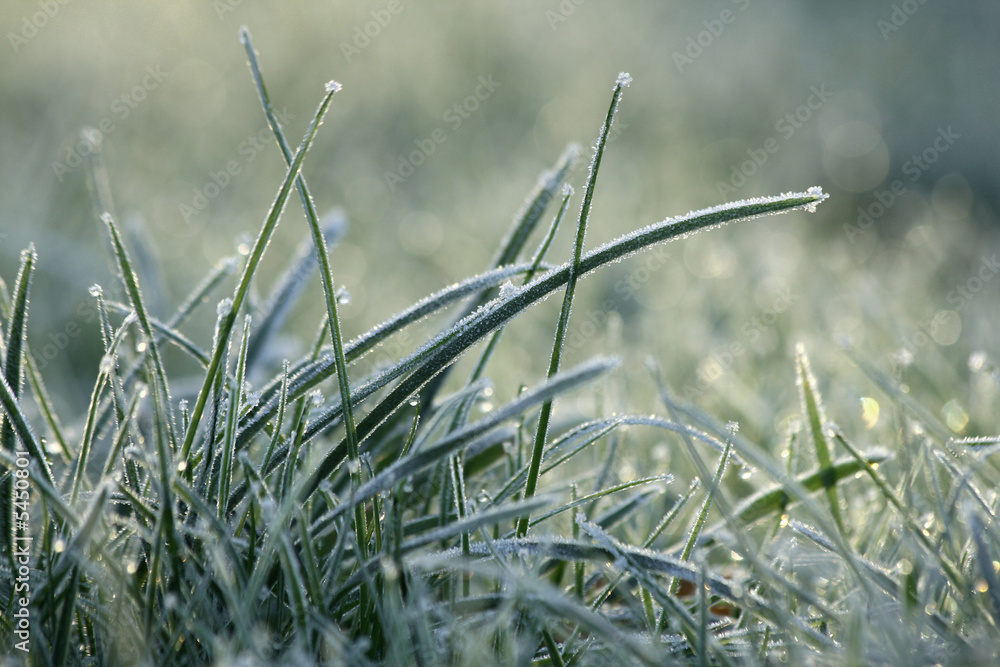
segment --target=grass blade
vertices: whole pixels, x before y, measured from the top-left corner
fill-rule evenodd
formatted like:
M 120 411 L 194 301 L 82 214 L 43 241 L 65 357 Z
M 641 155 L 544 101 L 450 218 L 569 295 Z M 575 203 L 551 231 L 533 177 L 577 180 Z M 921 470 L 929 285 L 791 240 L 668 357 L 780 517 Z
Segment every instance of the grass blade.
M 803 415 L 809 428 L 816 453 L 818 465 L 821 470 L 832 470 L 832 459 L 826 434 L 827 422 L 822 404 L 804 347 L 800 344 L 796 348 L 797 382 L 802 403 Z M 840 504 L 836 487 L 836 480 L 829 476 L 824 482 L 824 486 L 834 520 L 842 535 L 847 536 L 840 510 Z
M 228 344 L 236 318 L 249 292 L 250 284 L 279 220 L 293 185 L 300 171 L 306 154 L 314 139 L 319 126 L 328 109 L 334 95 L 341 87 L 335 82 L 329 82 L 326 88 L 326 92 L 286 173 L 285 178 L 273 202 L 251 250 L 233 298 L 229 311 L 222 320 L 218 338 L 203 382 L 190 417 L 189 424 L 179 457 L 191 468 L 190 453 L 216 376 L 219 371 L 224 349 Z

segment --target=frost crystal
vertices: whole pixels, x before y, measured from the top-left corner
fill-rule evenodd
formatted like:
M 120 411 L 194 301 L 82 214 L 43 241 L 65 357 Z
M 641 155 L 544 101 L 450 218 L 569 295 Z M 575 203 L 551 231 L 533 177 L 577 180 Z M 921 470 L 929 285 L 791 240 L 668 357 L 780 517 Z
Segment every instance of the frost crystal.
M 96 283 L 89 288 L 89 292 L 92 297 L 98 298 L 103 295 L 103 290 L 101 286 Z
M 617 86 L 625 87 L 629 86 L 632 81 L 632 77 L 627 72 L 621 72 L 618 76 L 616 82 Z
M 327 93 L 334 93 L 339 92 L 342 88 L 342 86 L 339 82 L 331 80 L 325 84 L 325 89 Z
M 506 299 L 512 296 L 518 292 L 519 288 L 514 285 L 509 279 L 500 285 L 499 291 L 499 295 L 501 299 Z

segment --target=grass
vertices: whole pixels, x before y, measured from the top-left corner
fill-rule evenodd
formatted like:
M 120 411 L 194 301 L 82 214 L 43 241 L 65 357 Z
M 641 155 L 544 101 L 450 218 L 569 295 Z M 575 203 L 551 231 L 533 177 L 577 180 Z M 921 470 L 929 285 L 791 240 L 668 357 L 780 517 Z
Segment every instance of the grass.
M 90 167 L 98 209 L 122 283 L 108 291 L 93 289 L 105 351 L 78 442 L 66 436 L 26 340 L 32 273 L 40 259 L 29 247 L 12 289 L 3 291 L 2 460 L 0 635 L 10 664 L 700 664 L 994 664 L 1000 644 L 998 565 L 996 438 L 958 440 L 893 376 L 848 348 L 862 376 L 875 383 L 895 426 L 892 441 L 871 449 L 851 441 L 828 414 L 804 347 L 787 364 L 801 403 L 800 427 L 790 429 L 785 455 L 773 452 L 676 396 L 651 363 L 663 413 L 557 418 L 562 403 L 609 380 L 620 364 L 603 356 L 563 368 L 577 281 L 649 247 L 733 222 L 783 212 L 812 211 L 827 197 L 818 189 L 726 204 L 659 222 L 587 251 L 586 232 L 607 140 L 629 77 L 620 74 L 590 163 L 569 261 L 556 265 L 547 260 L 574 195 L 565 183 L 579 150 L 571 146 L 528 199 L 488 269 L 420 301 L 353 340 L 345 340 L 338 310 L 342 298 L 330 253 L 344 222 L 319 217 L 303 172 L 305 157 L 340 85 L 329 83 L 302 142 L 294 152 L 275 114 L 247 31 L 241 35 L 266 118 L 289 168 L 248 252 L 214 268 L 166 322 L 148 310 L 133 260 L 112 210 L 108 180 L 95 150 Z M 533 306 L 561 290 L 563 297 L 545 377 L 529 378 L 514 396 L 495 396 L 486 377 L 503 354 L 502 331 Z M 287 322 L 290 303 L 315 271 L 320 273 L 325 313 L 308 355 L 271 368 L 266 348 Z M 260 264 L 295 189 L 308 222 L 308 244 L 258 307 L 251 302 Z M 618 444 L 627 433 L 647 430 L 676 444 L 690 464 L 624 480 L 612 473 Z M 411 353 L 365 375 L 358 361 L 411 324 L 436 317 L 441 329 Z M 206 349 L 182 331 L 193 310 L 217 298 L 216 334 Z M 174 345 L 203 369 L 194 389 L 171 374 L 165 346 Z M 553 201 L 561 202 L 537 248 L 527 246 Z M 455 378 L 456 360 L 478 349 L 472 374 Z M 596 473 L 573 472 L 583 457 L 602 462 Z M 217 294 L 238 273 L 230 298 Z

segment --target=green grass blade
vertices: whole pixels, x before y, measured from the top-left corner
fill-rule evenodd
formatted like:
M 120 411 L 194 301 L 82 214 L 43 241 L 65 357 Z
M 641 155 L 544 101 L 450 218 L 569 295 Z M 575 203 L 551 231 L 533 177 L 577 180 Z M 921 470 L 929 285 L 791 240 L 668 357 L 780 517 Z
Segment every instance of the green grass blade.
M 234 468 L 236 434 L 239 414 L 242 408 L 250 331 L 251 318 L 248 314 L 244 319 L 244 324 L 240 350 L 237 360 L 237 365 L 235 378 L 229 389 L 227 412 L 220 455 L 219 473 L 220 479 L 218 487 L 217 508 L 219 518 L 224 519 L 227 511 L 229 494 Z
M 827 422 L 822 404 L 804 347 L 800 344 L 796 348 L 797 382 L 800 392 L 803 414 L 812 437 L 818 463 L 820 470 L 832 470 L 832 459 L 826 434 Z M 840 503 L 836 487 L 836 481 L 831 477 L 824 481 L 825 490 L 834 520 L 842 535 L 847 536 L 840 510 Z
M 112 241 L 114 253 L 129 302 L 136 315 L 144 339 L 141 345 L 148 349 L 153 371 L 154 385 L 152 393 L 157 414 L 163 422 L 171 452 L 176 445 L 176 439 L 171 398 L 167 379 L 151 322 L 146 310 L 135 273 L 115 221 L 110 213 L 104 213 L 102 220 L 108 229 Z
M 283 211 L 292 187 L 300 171 L 306 154 L 314 139 L 319 126 L 332 100 L 333 95 L 341 88 L 336 82 L 329 82 L 326 88 L 326 92 L 286 173 L 285 178 L 272 204 L 250 252 L 231 304 L 229 311 L 223 319 L 218 338 L 202 385 L 190 416 L 190 423 L 180 453 L 180 458 L 190 466 L 189 456 L 210 394 L 223 357 L 223 352 L 229 341 L 237 316 L 249 292 L 250 284 Z
M 569 266 L 569 273 L 556 331 L 548 372 L 550 378 L 559 371 L 564 342 L 568 327 L 580 266 L 587 226 L 592 206 L 593 196 L 601 162 L 609 133 L 624 87 L 630 83 L 630 77 L 626 74 L 620 74 L 614 90 L 607 116 L 601 129 L 584 192 L 573 251 L 573 258 Z M 543 404 L 538 420 L 523 497 L 527 499 L 534 495 L 539 477 L 539 471 L 547 437 L 552 408 L 552 401 Z M 530 516 L 524 516 L 518 522 L 517 530 L 518 536 L 522 537 L 527 533 L 530 523 Z
M 23 380 L 23 361 L 26 349 L 27 319 L 31 280 L 37 255 L 32 245 L 22 253 L 20 267 L 14 290 L 14 301 L 9 311 L 9 324 L 4 342 L 5 354 L 3 361 L 3 376 L 12 393 L 15 400 L 20 400 Z M 0 529 L 3 535 L 3 542 L 12 570 L 14 570 L 13 554 L 15 533 L 13 520 L 14 504 L 14 468 L 4 472 L 0 486 Z M 16 443 L 15 431 L 10 418 L 3 418 L 0 414 L 0 448 L 13 453 Z

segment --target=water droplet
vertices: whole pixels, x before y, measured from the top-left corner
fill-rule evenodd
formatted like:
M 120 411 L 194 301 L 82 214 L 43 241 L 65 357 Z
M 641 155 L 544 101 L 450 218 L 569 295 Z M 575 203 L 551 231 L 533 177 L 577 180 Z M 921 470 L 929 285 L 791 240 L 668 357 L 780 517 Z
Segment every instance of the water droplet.
M 986 353 L 982 351 L 976 351 L 971 354 L 968 361 L 969 370 L 972 372 L 979 372 L 988 364 L 988 357 Z
M 343 305 L 347 305 L 351 303 L 351 296 L 349 292 L 346 288 L 342 287 L 337 289 L 335 296 L 338 304 Z
M 749 480 L 753 474 L 753 469 L 745 465 L 740 468 L 739 474 L 739 478 L 743 480 Z
M 418 406 L 420 401 L 417 397 L 411 397 L 408 402 L 408 404 L 412 407 L 416 407 Z
M 103 290 L 101 286 L 97 284 L 93 284 L 88 290 L 90 295 L 96 298 L 100 298 L 103 294 Z

